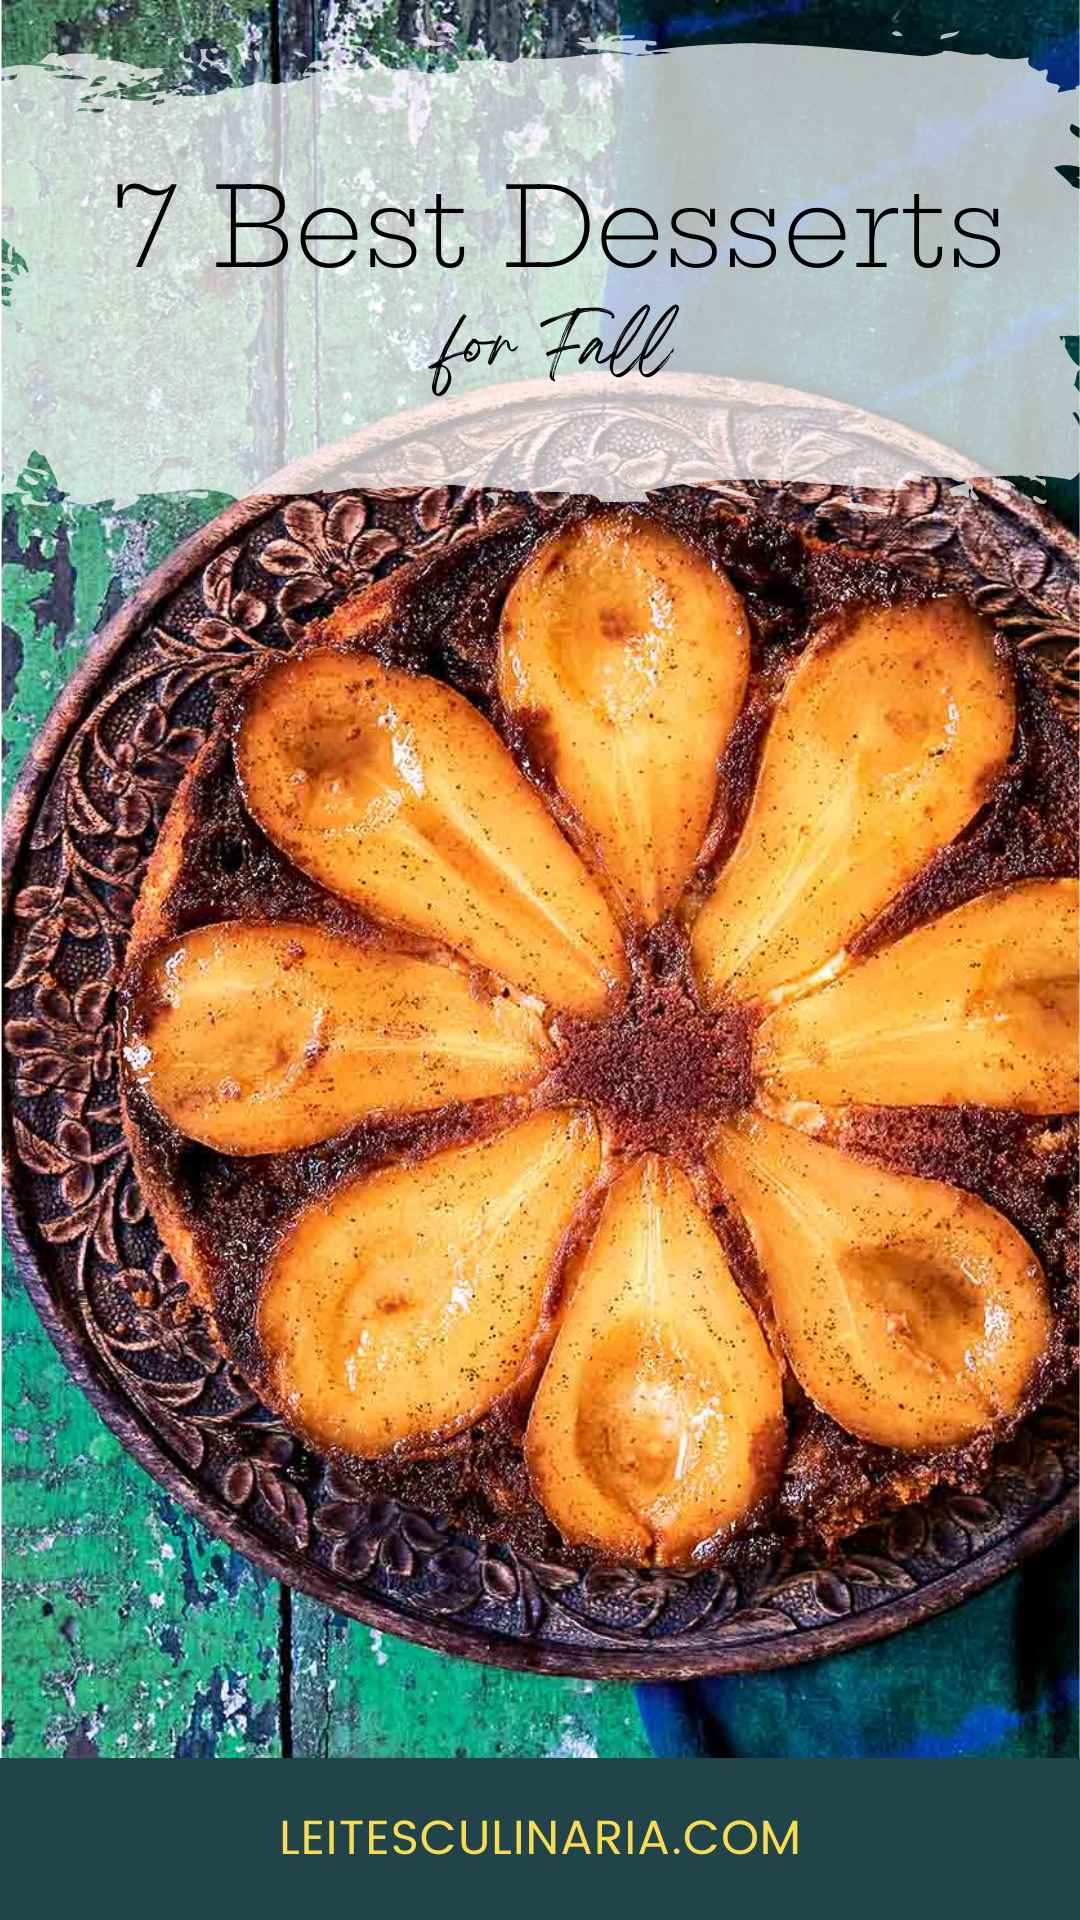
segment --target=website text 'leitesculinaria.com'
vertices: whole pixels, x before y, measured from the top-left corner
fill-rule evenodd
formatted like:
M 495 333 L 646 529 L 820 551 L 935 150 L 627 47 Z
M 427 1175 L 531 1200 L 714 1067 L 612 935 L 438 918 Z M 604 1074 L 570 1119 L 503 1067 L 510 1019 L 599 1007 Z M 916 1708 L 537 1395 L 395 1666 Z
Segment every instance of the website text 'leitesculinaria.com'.
M 359 1858 L 461 1855 L 465 1856 L 524 1857 L 573 1855 L 627 1857 L 655 1854 L 662 1856 L 726 1854 L 733 1857 L 798 1855 L 798 1821 L 696 1816 L 680 1824 L 644 1818 L 580 1818 L 477 1817 L 381 1817 L 281 1819 L 281 1855 L 300 1858 L 339 1855 Z

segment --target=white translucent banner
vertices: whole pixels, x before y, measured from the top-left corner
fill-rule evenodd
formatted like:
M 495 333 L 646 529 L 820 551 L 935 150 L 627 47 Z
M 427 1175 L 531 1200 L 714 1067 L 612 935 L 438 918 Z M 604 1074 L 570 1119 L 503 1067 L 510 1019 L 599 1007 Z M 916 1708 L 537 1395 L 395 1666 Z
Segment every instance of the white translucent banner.
M 701 427 L 684 476 L 894 483 L 896 472 L 867 467 L 866 413 L 886 414 L 910 430 L 896 454 L 905 472 L 1065 474 L 1075 470 L 1073 367 L 1061 337 L 1076 332 L 1076 194 L 1058 168 L 1068 161 L 1075 104 L 1024 63 L 950 54 L 924 58 L 807 48 L 735 46 L 653 55 L 623 49 L 558 61 L 467 62 L 450 74 L 353 70 L 202 96 L 131 96 L 137 75 L 76 56 L 8 76 L 5 236 L 26 265 L 11 279 L 3 456 L 9 484 L 33 449 L 45 453 L 66 492 L 89 502 L 192 487 L 247 494 L 299 459 L 312 488 L 381 479 L 391 441 L 395 481 L 483 476 L 503 486 L 584 486 L 629 497 L 675 476 L 651 450 L 647 414 L 671 409 L 671 383 L 706 374 L 732 383 L 723 423 Z M 464 445 L 457 403 L 491 384 L 543 380 L 556 376 L 536 433 L 485 411 L 482 444 Z M 560 389 L 572 421 L 576 378 L 601 371 L 593 440 L 634 406 L 636 440 L 614 432 L 598 466 L 552 429 Z M 423 431 L 354 435 L 424 407 Z M 780 387 L 827 398 L 827 410 L 776 395 Z

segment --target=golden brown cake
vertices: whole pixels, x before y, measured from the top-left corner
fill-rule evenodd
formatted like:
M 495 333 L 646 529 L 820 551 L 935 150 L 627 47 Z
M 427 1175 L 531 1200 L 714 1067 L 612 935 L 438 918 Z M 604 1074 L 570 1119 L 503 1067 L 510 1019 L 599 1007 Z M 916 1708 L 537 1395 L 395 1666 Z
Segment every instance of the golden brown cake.
M 1071 742 L 1040 674 L 961 599 L 927 597 L 897 569 L 803 543 L 777 521 L 724 518 L 708 496 L 676 491 L 638 510 L 573 499 L 409 563 L 342 605 L 250 675 L 174 801 L 142 890 L 124 986 L 124 1090 L 127 1133 L 160 1233 L 235 1364 L 300 1436 L 347 1459 L 363 1485 L 440 1505 L 522 1541 L 642 1563 L 689 1565 L 760 1533 L 834 1537 L 941 1480 L 977 1485 L 994 1445 L 1075 1363 L 1076 779 Z

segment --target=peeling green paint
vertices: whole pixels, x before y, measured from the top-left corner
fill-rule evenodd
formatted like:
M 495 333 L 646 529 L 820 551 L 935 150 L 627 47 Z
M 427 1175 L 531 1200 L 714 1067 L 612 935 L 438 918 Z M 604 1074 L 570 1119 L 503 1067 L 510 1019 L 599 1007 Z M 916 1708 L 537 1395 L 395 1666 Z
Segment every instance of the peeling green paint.
M 631 1758 L 651 1755 L 631 1687 L 505 1672 L 451 1659 L 384 1634 L 356 1626 L 299 1595 L 294 1598 L 292 1643 L 294 1752 L 300 1757 L 418 1757 L 437 1754 L 452 1758 Z
M 14 1757 L 274 1756 L 279 1749 L 278 1592 L 275 1584 L 212 1539 L 157 1488 L 109 1433 L 63 1370 L 10 1266 L 5 1260 L 5 1434 L 4 1623 L 5 1629 L 4 1752 Z
M 181 541 L 227 504 L 226 496 L 201 493 L 141 499 L 119 512 L 108 502 L 83 507 L 65 500 L 43 455 L 34 454 L 3 503 L 4 691 L 3 734 L 6 782 L 10 782 L 44 718 L 82 656 L 89 640 L 145 575 Z
M 157 85 L 199 92 L 257 76 L 269 36 L 270 6 L 245 6 L 242 0 L 144 0 L 140 5 L 104 6 L 87 4 L 87 0 L 4 0 L 4 66 L 43 64 L 53 56 L 86 52 L 146 69 L 155 75 Z

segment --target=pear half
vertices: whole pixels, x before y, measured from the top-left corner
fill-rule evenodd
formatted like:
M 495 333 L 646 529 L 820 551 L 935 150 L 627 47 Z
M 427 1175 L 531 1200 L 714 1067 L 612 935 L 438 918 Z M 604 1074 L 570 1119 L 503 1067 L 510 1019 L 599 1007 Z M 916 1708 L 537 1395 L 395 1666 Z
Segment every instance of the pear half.
M 258 1325 L 273 1403 L 316 1442 L 366 1457 L 455 1432 L 474 1423 L 514 1386 L 525 1367 L 542 1321 L 548 1289 L 569 1222 L 600 1168 L 598 1135 L 588 1114 L 561 1109 L 539 1114 L 483 1144 L 444 1151 L 419 1164 L 394 1166 L 362 1176 L 302 1212 L 272 1257 L 259 1302 Z
M 670 1161 L 647 1155 L 619 1176 L 607 1194 L 595 1234 L 574 1275 L 572 1294 L 532 1409 L 526 1436 L 526 1460 L 540 1500 L 567 1540 L 621 1556 L 670 1564 L 689 1563 L 696 1547 L 744 1518 L 768 1491 L 778 1474 L 784 1439 L 780 1374 L 756 1318 L 733 1280 L 719 1242 L 684 1173 Z
M 714 1172 L 744 1214 L 760 1259 L 777 1320 L 794 1372 L 811 1398 L 844 1428 L 872 1444 L 921 1452 L 962 1443 L 1017 1409 L 1050 1335 L 1050 1321 L 1043 1273 L 1029 1246 L 1005 1218 L 975 1197 L 935 1181 L 883 1170 L 761 1116 L 749 1115 L 718 1130 L 712 1157 Z
M 238 771 L 247 806 L 278 845 L 312 878 L 385 922 L 447 944 L 528 993 L 577 1013 L 596 1014 L 627 967 L 618 929 L 599 890 L 488 722 L 461 695 L 432 678 L 387 667 L 373 657 L 322 649 L 285 659 L 254 682 L 237 741 Z
M 697 974 L 708 997 L 761 997 L 811 976 L 836 956 L 938 849 L 952 840 L 983 804 L 1009 753 L 1015 727 L 1012 683 L 990 628 L 959 600 L 940 599 L 913 606 L 862 609 L 825 627 L 793 668 L 770 724 L 748 815 L 736 847 L 692 931 Z
M 802 1000 L 779 1009 L 764 1021 L 755 1038 L 754 1068 L 770 1096 L 832 1104 L 954 1105 L 968 1102 L 1045 1115 L 1075 1110 L 1077 1103 L 1077 881 L 1060 879 L 1022 881 L 978 898 L 917 929 Z
M 126 1063 L 164 1116 L 184 1134 L 226 1154 L 255 1155 L 308 1146 L 379 1110 L 414 1112 L 520 1091 L 539 1075 L 547 1044 L 540 1018 L 504 993 L 482 997 L 462 972 L 427 960 L 368 947 L 307 923 L 230 922 L 205 926 L 159 947 L 144 967 L 125 1037 Z
M 718 761 L 743 701 L 749 665 L 749 628 L 741 601 L 725 575 L 675 533 L 626 512 L 596 515 L 556 535 L 536 550 L 508 595 L 500 627 L 499 686 L 506 709 L 531 723 L 537 755 L 590 833 L 609 879 L 634 918 L 649 926 L 676 905 L 697 859 L 713 805 Z

